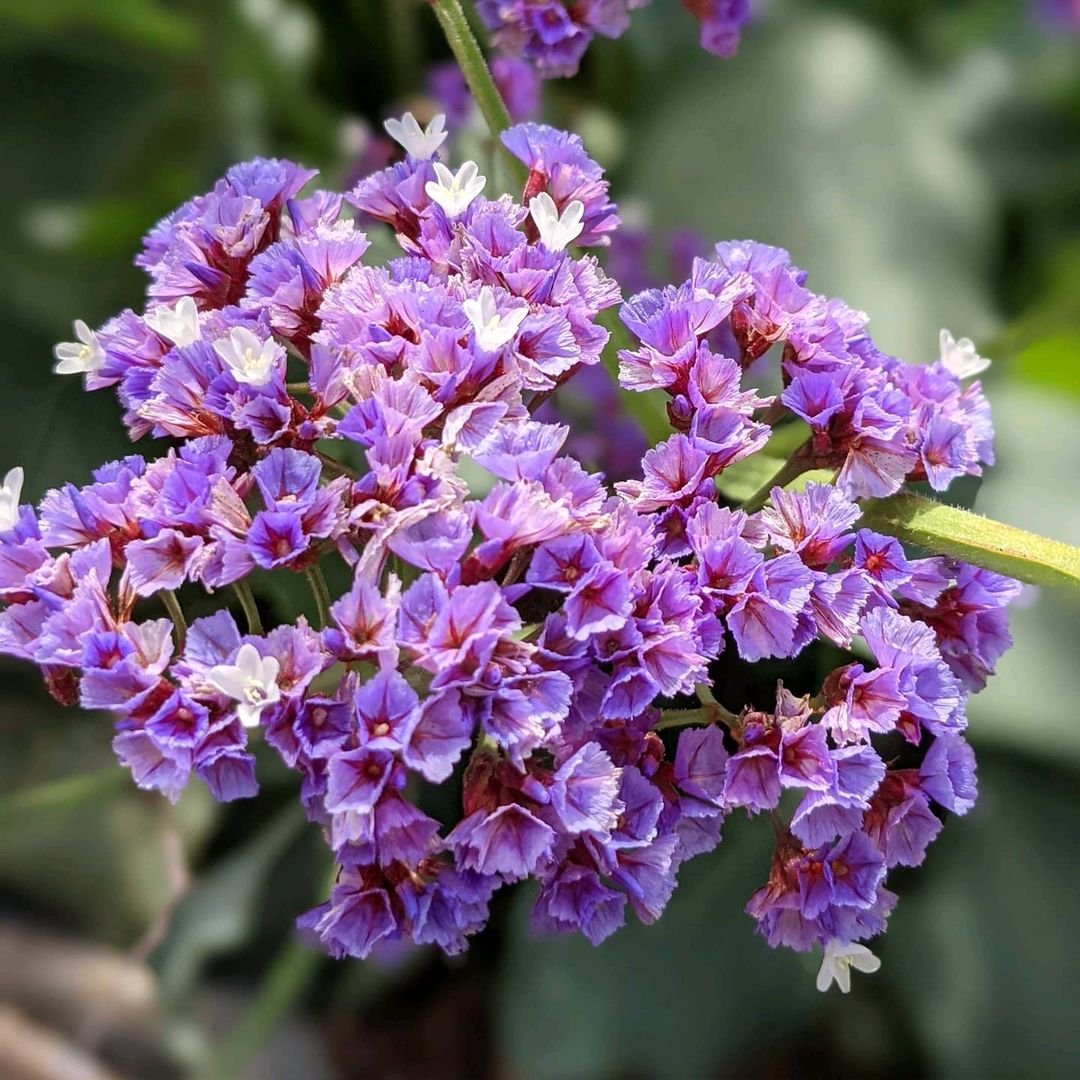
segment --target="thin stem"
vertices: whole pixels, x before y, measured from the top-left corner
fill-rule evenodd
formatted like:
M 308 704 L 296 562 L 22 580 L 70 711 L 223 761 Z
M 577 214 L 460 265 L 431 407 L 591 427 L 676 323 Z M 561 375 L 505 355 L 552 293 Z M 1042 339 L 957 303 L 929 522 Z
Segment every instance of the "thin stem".
M 652 728 L 656 731 L 693 725 L 697 724 L 708 725 L 721 721 L 729 725 L 738 719 L 735 715 L 718 703 L 714 702 L 709 702 L 695 709 L 673 710 L 664 711 L 661 718 Z
M 186 640 L 187 624 L 181 607 L 174 591 L 165 589 L 162 593 L 163 603 L 173 624 L 177 634 L 177 652 L 182 651 Z
M 330 624 L 330 610 L 331 599 L 325 578 L 320 567 L 316 564 L 311 566 L 305 572 L 315 601 L 321 628 Z
M 340 476 L 345 476 L 354 481 L 359 480 L 359 474 L 336 459 L 325 453 L 316 450 L 315 455 L 327 469 L 335 473 Z
M 495 140 L 501 145 L 500 133 L 511 126 L 511 119 L 492 76 L 479 45 L 470 27 L 459 0 L 431 0 L 431 6 L 485 121 Z M 518 159 L 506 151 L 514 176 L 523 183 L 526 177 L 526 170 Z
M 260 637 L 263 632 L 262 624 L 254 598 L 249 585 L 246 581 L 239 581 L 234 583 L 234 589 L 246 617 L 249 633 Z
M 773 488 L 778 487 L 782 488 L 798 477 L 810 467 L 810 463 L 800 454 L 801 446 L 768 481 L 742 504 L 740 508 L 749 514 L 761 509 L 768 501 Z
M 315 396 L 308 382 L 304 381 L 288 382 L 285 386 L 286 391 L 290 394 L 303 394 L 309 396 Z

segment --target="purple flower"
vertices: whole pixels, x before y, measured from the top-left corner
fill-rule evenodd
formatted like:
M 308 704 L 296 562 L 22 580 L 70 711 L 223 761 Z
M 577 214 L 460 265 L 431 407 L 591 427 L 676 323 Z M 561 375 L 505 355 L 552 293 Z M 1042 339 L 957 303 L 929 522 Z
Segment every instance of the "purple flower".
M 582 204 L 583 230 L 574 243 L 583 246 L 608 244 L 608 235 L 620 225 L 615 206 L 608 198 L 608 183 L 603 178 L 603 171 L 588 155 L 579 137 L 542 124 L 526 123 L 518 125 L 501 134 L 502 143 L 530 170 L 523 201 L 528 204 L 530 199 L 543 191 L 549 195 L 560 213 L 571 203 L 576 201 Z M 564 11 L 561 5 L 551 5 Z
M 581 748 L 564 762 L 556 772 L 548 793 L 553 811 L 562 829 L 573 836 L 585 831 L 605 837 L 616 825 L 621 805 L 617 800 L 621 771 L 613 765 L 609 756 L 594 742 Z
M 942 735 L 932 743 L 919 769 L 922 788 L 933 800 L 946 809 L 961 815 L 973 808 L 977 795 L 976 770 L 974 752 L 961 735 Z
M 796 637 L 799 614 L 809 597 L 813 582 L 811 573 L 797 555 L 780 556 L 763 564 L 753 574 L 744 593 L 735 601 L 727 615 L 727 623 L 735 639 L 741 657 L 752 661 L 767 656 L 791 656 L 803 647 Z
M 500 807 L 490 814 L 482 810 L 476 811 L 457 825 L 448 836 L 446 842 L 454 851 L 460 867 L 487 875 L 497 875 L 507 881 L 519 880 L 533 874 L 550 853 L 555 837 L 553 830 L 523 806 L 511 803 Z
M 741 28 L 749 20 L 751 13 L 751 0 L 683 0 L 684 7 L 700 22 L 700 41 L 702 48 L 720 57 L 729 58 L 735 54 L 739 45 Z
M 624 894 L 605 885 L 596 871 L 586 866 L 563 863 L 555 874 L 543 882 L 533 910 L 532 921 L 534 929 L 540 932 L 580 930 L 593 945 L 598 945 L 624 924 L 626 899 Z

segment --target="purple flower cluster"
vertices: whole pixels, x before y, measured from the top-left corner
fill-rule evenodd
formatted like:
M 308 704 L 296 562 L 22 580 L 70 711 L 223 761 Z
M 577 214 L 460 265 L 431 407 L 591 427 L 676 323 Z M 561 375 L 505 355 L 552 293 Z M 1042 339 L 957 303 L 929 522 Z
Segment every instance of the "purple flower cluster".
M 1018 583 L 987 571 L 939 558 L 909 559 L 898 541 L 855 526 L 861 514 L 856 498 L 891 494 L 907 480 L 926 480 L 937 490 L 993 461 L 989 409 L 977 382 L 963 388 L 958 377 L 986 367 L 969 344 L 942 333 L 943 360 L 919 368 L 880 353 L 865 331 L 866 316 L 804 288 L 805 276 L 781 249 L 746 242 L 718 244 L 714 261 L 697 260 L 682 286 L 641 292 L 624 305 L 621 317 L 639 344 L 620 353 L 622 383 L 631 391 L 664 390 L 675 435 L 644 456 L 644 480 L 618 485 L 635 509 L 660 515 L 663 551 L 697 570 L 698 585 L 746 661 L 795 656 L 817 637 L 849 649 L 857 636 L 865 643 L 864 659 L 831 672 L 816 695 L 794 696 L 780 684 L 772 711 L 745 710 L 724 720 L 733 750 L 724 768 L 723 807 L 776 813 L 786 787 L 804 793 L 787 823 L 776 817 L 777 845 L 768 884 L 754 895 L 748 908 L 768 941 L 802 950 L 821 944 L 831 964 L 834 950 L 880 933 L 897 897 L 882 885 L 889 867 L 918 865 L 942 824 L 930 805 L 963 814 L 975 799 L 975 759 L 963 737 L 965 696 L 980 689 L 1009 642 L 1005 607 L 1020 592 Z M 808 439 L 789 462 L 788 479 L 815 467 L 836 470 L 832 484 L 807 483 L 799 492 L 772 487 L 769 505 L 752 515 L 718 508 L 713 477 L 764 442 L 792 416 L 809 427 Z M 776 346 L 783 390 L 776 399 L 760 399 L 741 389 L 740 374 Z M 892 765 L 905 741 L 922 763 L 906 769 Z
M 783 388 L 769 413 L 770 424 L 791 416 L 805 423 L 811 431 L 796 460 L 804 469 L 837 468 L 836 487 L 854 498 L 892 495 L 906 481 L 924 480 L 940 491 L 961 475 L 980 476 L 982 464 L 993 464 L 993 436 L 989 407 L 978 380 L 964 387 L 951 368 L 952 356 L 932 365 L 910 365 L 880 351 L 866 331 L 867 315 L 805 288 L 806 273 L 793 266 L 786 250 L 746 241 L 717 244 L 714 261 L 695 260 L 689 279 L 680 286 L 638 293 L 625 305 L 621 318 L 641 344 L 620 354 L 622 384 L 632 390 L 662 389 L 670 395 L 669 416 L 681 434 L 656 452 L 688 463 L 714 452 L 715 432 L 709 432 L 719 403 L 728 411 L 733 375 L 775 348 L 779 353 Z
M 894 490 L 908 477 L 942 484 L 990 459 L 990 421 L 976 384 L 963 391 L 947 364 L 914 369 L 875 350 L 857 313 L 808 292 L 783 252 L 750 244 L 719 245 L 717 262 L 695 261 L 686 285 L 637 294 L 621 313 L 640 345 L 621 354 L 627 387 L 666 390 L 675 435 L 643 455 L 640 477 L 609 486 L 563 451 L 569 429 L 536 419 L 535 408 L 576 371 L 596 364 L 609 338 L 597 316 L 620 300 L 618 286 L 581 247 L 604 244 L 619 222 L 603 176 L 575 137 L 532 123 L 507 131 L 503 141 L 529 168 L 523 202 L 486 196 L 474 162 L 452 171 L 440 159 L 442 117 L 423 130 L 410 114 L 387 128 L 409 151 L 403 161 L 364 179 L 347 195 L 300 192 L 314 175 L 284 161 L 249 162 L 154 227 L 138 260 L 151 277 L 147 305 L 57 348 L 58 371 L 84 374 L 88 389 L 116 386 L 131 435 L 174 439 L 162 456 L 119 460 L 29 506 L 19 506 L 22 471 L 11 471 L 0 490 L 0 651 L 35 662 L 58 699 L 115 716 L 114 749 L 138 785 L 176 799 L 194 773 L 222 801 L 255 795 L 254 731 L 299 775 L 300 798 L 341 868 L 328 901 L 300 920 L 336 956 L 362 956 L 397 938 L 459 952 L 487 920 L 490 896 L 508 882 L 536 880 L 535 927 L 605 939 L 632 913 L 648 924 L 663 912 L 683 861 L 715 848 L 727 813 L 770 811 L 778 838 L 772 873 L 749 907 L 771 945 L 825 946 L 826 964 L 871 963 L 853 944 L 880 932 L 896 898 L 882 884 L 889 867 L 917 864 L 942 824 L 933 807 L 963 814 L 975 800 L 974 761 L 963 736 L 966 694 L 980 688 L 1009 641 L 1005 613 L 1015 582 L 939 558 L 910 559 L 896 541 L 858 527 L 858 496 Z M 837 483 L 773 489 L 764 509 L 725 506 L 715 483 L 726 469 L 760 450 L 789 411 L 810 425 L 804 463 L 838 468 Z M 716 664 L 794 657 L 820 639 L 856 654 L 802 697 L 778 686 L 774 706 L 730 711 L 713 698 Z M 300 617 L 262 631 L 248 577 L 301 572 L 311 578 L 320 625 Z M 184 626 L 180 598 L 234 585 L 249 621 L 244 633 L 227 607 Z M 743 386 L 744 367 L 781 342 L 785 391 L 774 400 Z M 404 254 L 379 267 L 363 261 L 369 244 L 347 207 L 373 229 L 390 229 Z M 436 821 L 426 794 L 449 780 L 461 785 L 461 816 Z M 799 793 L 790 821 L 778 816 L 785 789 Z M 351 584 L 328 596 L 323 567 Z M 974 348 L 948 340 L 970 368 Z
M 574 76 L 586 50 L 596 35 L 616 39 L 628 29 L 631 10 L 647 6 L 649 0 L 476 0 L 477 13 L 491 33 L 493 44 L 532 63 L 543 78 Z M 700 22 L 700 45 L 709 52 L 725 58 L 733 56 L 738 47 L 741 29 L 750 17 L 750 0 L 683 0 L 683 6 Z

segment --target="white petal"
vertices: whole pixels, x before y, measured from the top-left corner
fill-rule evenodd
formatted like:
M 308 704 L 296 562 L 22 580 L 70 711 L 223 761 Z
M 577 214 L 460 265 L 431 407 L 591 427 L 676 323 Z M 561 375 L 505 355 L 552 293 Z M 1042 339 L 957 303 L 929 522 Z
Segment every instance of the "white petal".
M 240 703 L 237 707 L 236 711 L 242 725 L 246 728 L 254 728 L 259 726 L 263 705 L 254 706 L 244 703 Z
M 834 970 L 830 960 L 827 958 L 823 960 L 816 978 L 816 987 L 819 992 L 827 992 L 832 984 L 834 977 Z
M 881 960 L 864 946 L 852 944 L 848 962 L 850 966 L 856 970 L 865 973 L 873 973 L 879 970 L 881 966 Z
M 272 655 L 262 659 L 260 674 L 260 680 L 263 686 L 270 694 L 274 701 L 278 700 L 280 692 L 276 682 L 280 667 L 278 659 Z
M 177 346 L 186 346 L 199 339 L 200 335 L 197 308 L 192 297 L 183 297 L 172 307 L 165 305 L 158 305 L 144 315 L 144 320 L 151 329 Z
M 56 344 L 53 349 L 54 358 L 62 362 L 66 362 L 76 360 L 81 356 L 84 347 L 77 343 L 65 342 Z
M 244 676 L 261 682 L 261 672 L 262 658 L 256 647 L 250 643 L 245 643 L 240 648 L 235 659 L 235 666 Z
M 14 500 L 17 504 L 20 498 L 22 488 L 24 481 L 24 471 L 21 466 L 17 466 L 8 471 L 4 478 L 2 487 Z
M 455 184 L 455 175 L 449 168 L 440 162 L 436 162 L 433 166 L 439 185 L 444 188 L 449 189 Z
M 247 683 L 245 675 L 236 667 L 231 665 L 216 665 L 210 669 L 207 676 L 208 682 L 217 690 L 223 694 L 235 700 L 242 700 Z
M 942 329 L 940 336 L 940 361 L 943 367 L 958 379 L 970 378 L 988 369 L 991 365 L 991 361 L 979 355 L 972 340 L 966 337 L 956 340 L 948 329 Z

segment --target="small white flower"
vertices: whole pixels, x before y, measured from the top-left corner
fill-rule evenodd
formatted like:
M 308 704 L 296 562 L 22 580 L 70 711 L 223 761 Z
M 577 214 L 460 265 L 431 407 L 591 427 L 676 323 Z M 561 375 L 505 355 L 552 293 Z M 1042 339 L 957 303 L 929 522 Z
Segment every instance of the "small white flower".
M 15 467 L 7 473 L 0 488 L 0 532 L 12 529 L 17 522 L 19 514 L 19 505 L 24 478 L 24 473 L 22 467 Z
M 60 343 L 54 346 L 54 356 L 58 362 L 53 369 L 56 374 L 79 374 L 96 372 L 104 365 L 106 357 L 95 332 L 90 329 L 84 321 L 76 320 L 73 326 L 78 341 Z
M 940 337 L 941 364 L 958 379 L 966 379 L 979 374 L 990 367 L 991 361 L 980 356 L 970 338 L 955 339 L 949 330 L 941 329 Z
M 187 346 L 198 340 L 201 335 L 198 317 L 198 310 L 192 297 L 182 297 L 173 308 L 167 305 L 158 305 L 144 315 L 144 320 L 151 329 L 177 346 Z
M 478 167 L 474 161 L 465 161 L 455 174 L 442 163 L 433 163 L 437 181 L 428 181 L 425 186 L 426 194 L 442 208 L 447 215 L 452 218 L 459 216 L 482 191 L 486 183 L 486 177 L 478 175 Z
M 214 350 L 231 372 L 237 381 L 255 387 L 265 386 L 271 379 L 285 355 L 283 348 L 272 339 L 262 340 L 245 327 L 235 327 L 230 330 L 228 337 L 213 343 Z
M 580 235 L 584 227 L 583 219 L 584 207 L 582 202 L 575 199 L 566 204 L 561 214 L 551 196 L 547 192 L 542 192 L 530 200 L 529 209 L 542 241 L 550 251 L 562 251 Z
M 446 140 L 448 134 L 444 129 L 446 117 L 441 113 L 436 115 L 429 123 L 425 129 L 421 129 L 419 123 L 411 112 L 406 112 L 401 119 L 389 119 L 384 122 L 384 127 L 388 134 L 405 149 L 408 155 L 417 160 L 429 160 Z
M 834 980 L 843 994 L 849 993 L 851 984 L 850 970 L 853 968 L 858 971 L 868 973 L 876 972 L 881 967 L 881 961 L 864 945 L 857 943 L 845 943 L 837 939 L 832 939 L 825 945 L 822 964 L 817 977 L 816 984 L 818 991 L 826 992 Z
M 211 685 L 220 692 L 238 702 L 237 715 L 245 727 L 258 727 L 262 710 L 280 700 L 280 689 L 276 681 L 279 670 L 279 661 L 274 657 L 262 657 L 253 644 L 246 643 L 239 649 L 233 665 L 217 665 L 209 670 L 208 679 Z
M 517 332 L 529 309 L 526 305 L 509 310 L 505 315 L 499 315 L 494 294 L 490 286 L 482 286 L 479 297 L 465 300 L 462 305 L 463 310 L 474 330 L 476 343 L 481 349 L 491 352 L 498 350 L 509 342 Z

